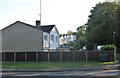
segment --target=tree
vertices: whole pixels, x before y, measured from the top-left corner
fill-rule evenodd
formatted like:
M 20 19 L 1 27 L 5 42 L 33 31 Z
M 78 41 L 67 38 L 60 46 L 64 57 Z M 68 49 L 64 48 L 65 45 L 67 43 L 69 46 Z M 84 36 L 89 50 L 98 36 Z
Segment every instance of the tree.
M 86 25 L 82 25 L 84 26 L 79 26 L 77 29 L 77 41 L 76 41 L 78 48 L 81 48 L 86 45 Z
M 119 17 L 118 16 L 119 14 L 118 5 L 120 5 L 115 2 L 103 2 L 105 3 L 100 3 L 98 4 L 94 7 L 93 8 L 91 11 L 91 15 L 89 17 L 87 24 L 87 41 L 91 43 L 98 44 L 113 44 L 113 32 L 116 32 L 115 37 L 116 35 L 116 40 L 114 41 L 120 40 L 120 38 L 117 39 L 118 33 L 120 36 L 120 30 L 119 32 L 120 26 L 120 25 L 118 25 L 119 22 L 118 21 Z M 119 43 L 118 45 L 116 41 L 116 45 L 119 46 Z
M 70 30 L 68 30 L 67 34 L 72 34 L 74 33 Z
M 116 37 L 115 41 L 116 40 L 117 47 L 120 48 L 120 43 L 119 45 L 120 39 L 120 1 L 118 1 L 118 12 L 117 10 L 118 17 L 117 15 L 118 19 L 117 23 L 118 25 L 117 24 L 118 27 L 117 32 L 115 36 Z

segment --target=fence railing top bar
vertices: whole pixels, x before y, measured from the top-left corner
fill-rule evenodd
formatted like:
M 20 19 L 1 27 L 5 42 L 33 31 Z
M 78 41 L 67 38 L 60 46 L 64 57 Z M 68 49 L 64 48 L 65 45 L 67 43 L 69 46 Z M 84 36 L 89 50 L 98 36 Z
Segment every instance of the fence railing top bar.
M 21 52 L 19 53 L 25 52 L 23 53 L 27 52 L 31 53 L 29 52 L 33 53 L 31 52 L 37 52 L 42 53 L 40 52 L 45 53 L 51 52 L 49 53 L 60 52 L 108 52 L 106 51 L 110 52 L 114 52 L 112 51 L 110 51 L 106 50 L 108 51 L 100 50 L 90 50 L 92 51 L 88 50 L 63 50 L 51 49 L 47 50 L 49 49 L 46 49 L 42 51 L 3 51 L 0 53 L 8 53 L 17 52 L 15 53 Z
M 60 53 L 65 52 L 65 53 L 72 52 L 70 53 L 77 52 L 84 52 L 82 53 L 87 52 L 102 52 L 100 51 L 82 51 L 76 50 L 73 50 L 69 51 L 21 51 L 17 52 L 13 51 L 5 52 L 0 52 L 3 53 L 14 53 L 12 52 L 19 53 L 26 53 L 24 52 L 29 53 L 37 53 L 35 52 L 40 53 L 49 53 L 47 52 L 52 53 L 57 53 L 62 52 Z

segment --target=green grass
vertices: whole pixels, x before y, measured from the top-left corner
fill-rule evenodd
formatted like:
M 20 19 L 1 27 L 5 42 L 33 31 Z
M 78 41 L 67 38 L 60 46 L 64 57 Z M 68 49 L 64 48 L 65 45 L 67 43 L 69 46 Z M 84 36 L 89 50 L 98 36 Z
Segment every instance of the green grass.
M 3 62 L 2 67 L 3 68 L 79 68 L 83 66 L 97 66 L 111 64 L 115 63 L 113 62 L 102 62 L 104 63 L 98 62 L 25 62 L 27 63 L 23 62 L 15 62 L 17 63 L 11 62 Z

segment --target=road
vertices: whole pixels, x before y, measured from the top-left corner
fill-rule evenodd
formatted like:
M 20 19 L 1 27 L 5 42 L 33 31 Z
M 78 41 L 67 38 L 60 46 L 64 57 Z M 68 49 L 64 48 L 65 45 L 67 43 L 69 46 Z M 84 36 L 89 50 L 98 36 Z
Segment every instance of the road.
M 100 78 L 104 78 L 102 77 L 107 78 L 120 78 L 118 76 L 120 75 L 119 71 L 120 73 L 120 71 L 116 70 L 103 70 L 99 71 L 71 71 L 57 72 L 3 72 L 2 74 L 2 78 L 9 78 L 7 77 L 11 78 L 9 77 L 14 78 L 28 78 L 26 77 L 31 78 L 29 77 L 34 78 L 57 78 L 55 77 L 60 78 L 97 78 L 95 77 Z

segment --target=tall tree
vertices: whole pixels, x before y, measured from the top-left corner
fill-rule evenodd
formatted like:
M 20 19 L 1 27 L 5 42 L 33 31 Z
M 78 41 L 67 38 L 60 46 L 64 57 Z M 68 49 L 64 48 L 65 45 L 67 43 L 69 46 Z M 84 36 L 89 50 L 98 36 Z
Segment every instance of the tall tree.
M 100 3 L 98 4 L 94 7 L 93 8 L 91 11 L 91 15 L 89 17 L 87 25 L 88 25 L 87 28 L 87 38 L 88 42 L 91 42 L 95 44 L 113 44 L 113 36 L 113 32 L 117 32 L 115 34 L 114 33 L 115 37 L 119 35 L 117 34 L 120 34 L 119 30 L 118 30 L 120 27 L 120 25 L 118 25 L 118 17 L 119 13 L 118 8 L 119 4 L 115 2 L 103 2 L 105 3 Z M 116 43 L 118 47 L 119 44 Z M 116 38 L 116 40 L 115 41 L 119 40 Z

